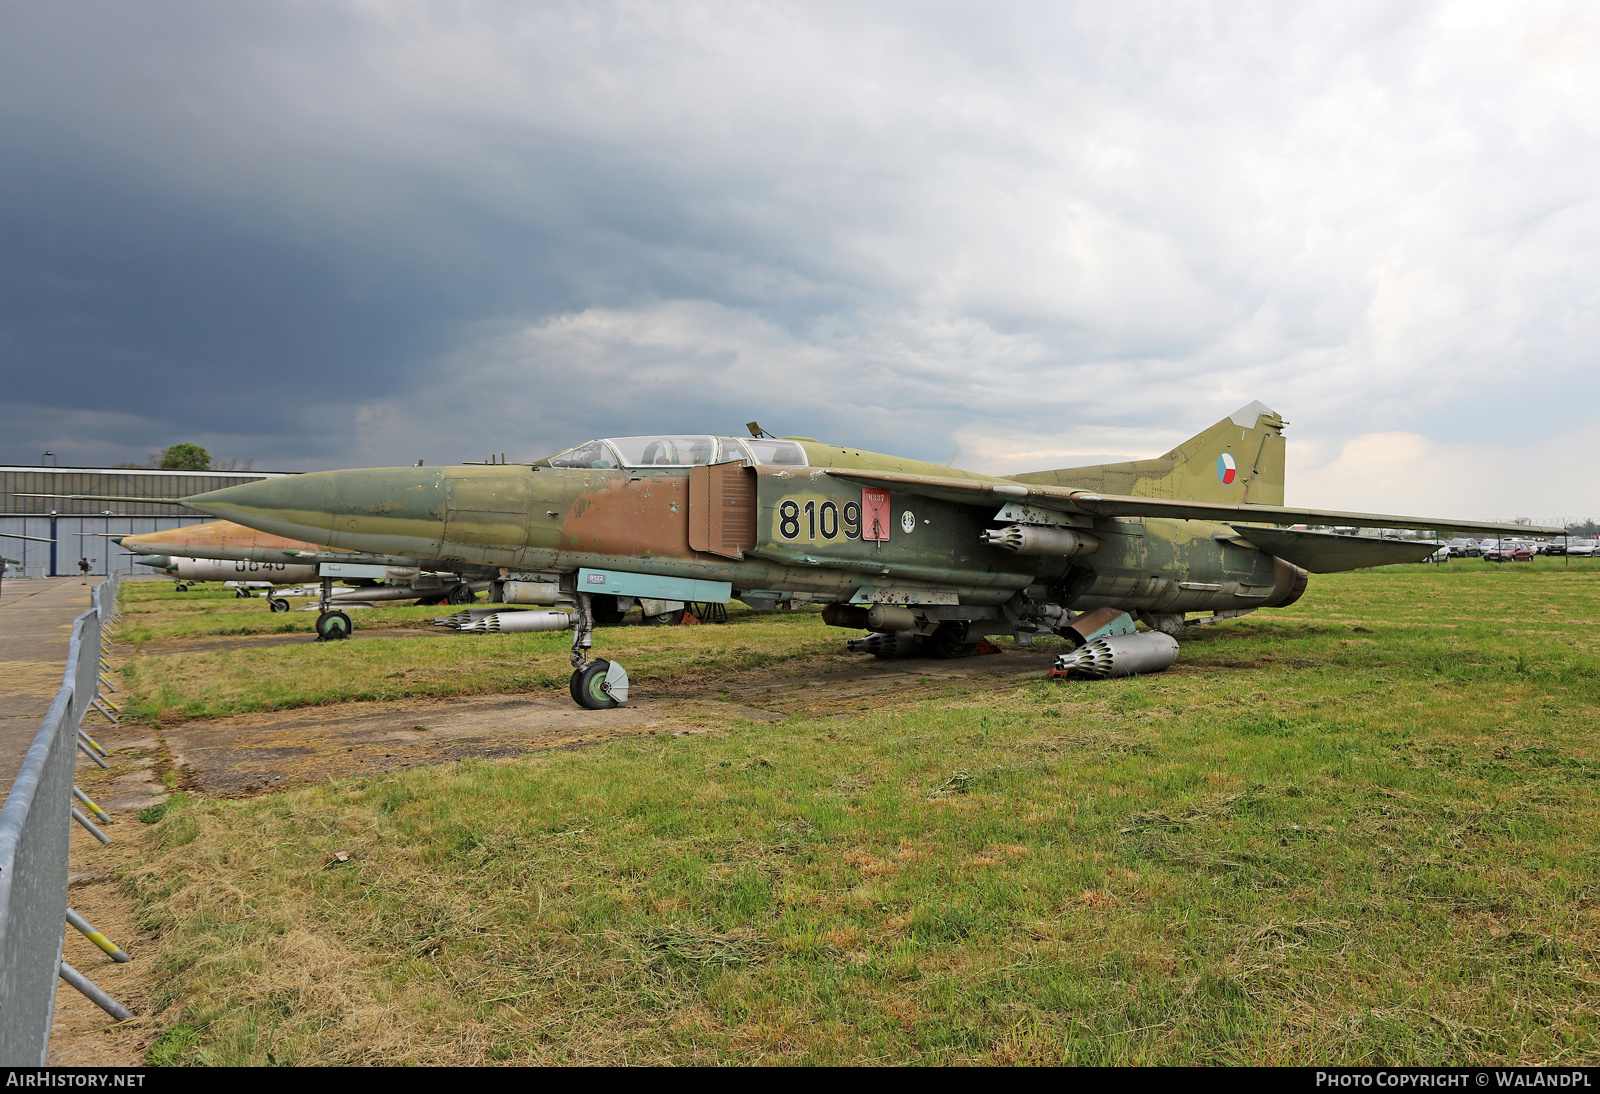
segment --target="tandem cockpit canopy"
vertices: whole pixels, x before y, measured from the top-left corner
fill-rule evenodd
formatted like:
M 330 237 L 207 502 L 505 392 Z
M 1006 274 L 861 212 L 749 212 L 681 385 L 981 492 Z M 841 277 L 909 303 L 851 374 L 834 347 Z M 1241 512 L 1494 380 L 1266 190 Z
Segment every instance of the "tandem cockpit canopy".
M 745 460 L 757 465 L 806 466 L 808 457 L 799 442 L 766 438 L 752 439 L 695 435 L 663 435 L 599 439 L 588 442 L 549 458 L 546 462 L 553 467 L 610 469 L 652 467 L 687 467 Z

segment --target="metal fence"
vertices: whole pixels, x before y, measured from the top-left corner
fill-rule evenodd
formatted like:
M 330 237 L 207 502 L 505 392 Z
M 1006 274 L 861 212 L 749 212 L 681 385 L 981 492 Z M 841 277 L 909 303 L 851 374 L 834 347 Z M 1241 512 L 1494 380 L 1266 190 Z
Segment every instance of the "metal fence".
M 68 910 L 69 849 L 74 810 L 74 768 L 79 747 L 94 756 L 87 744 L 81 746 L 83 717 L 95 706 L 105 707 L 99 696 L 102 633 L 115 616 L 118 581 L 114 574 L 94 589 L 91 609 L 75 619 L 62 685 L 29 749 L 0 812 L 0 1066 L 38 1066 L 44 1064 L 53 1016 L 57 977 L 67 980 L 119 1018 L 130 1015 L 62 961 Z

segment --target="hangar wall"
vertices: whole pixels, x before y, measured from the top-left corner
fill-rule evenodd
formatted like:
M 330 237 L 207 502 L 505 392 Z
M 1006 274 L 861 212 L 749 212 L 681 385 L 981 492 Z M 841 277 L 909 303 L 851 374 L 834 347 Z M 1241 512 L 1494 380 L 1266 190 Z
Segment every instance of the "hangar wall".
M 177 498 L 280 475 L 270 472 L 180 471 L 148 469 L 27 466 L 0 466 L 0 532 L 55 539 L 55 544 L 0 537 L 0 555 L 21 561 L 7 573 L 31 578 L 77 574 L 77 559 L 88 557 L 94 574 L 139 574 L 151 571 L 134 565 L 131 557 L 104 534 L 137 534 L 204 522 L 213 519 L 176 506 L 134 501 L 82 501 L 18 496 L 24 493 L 55 494 L 87 494 L 126 497 Z

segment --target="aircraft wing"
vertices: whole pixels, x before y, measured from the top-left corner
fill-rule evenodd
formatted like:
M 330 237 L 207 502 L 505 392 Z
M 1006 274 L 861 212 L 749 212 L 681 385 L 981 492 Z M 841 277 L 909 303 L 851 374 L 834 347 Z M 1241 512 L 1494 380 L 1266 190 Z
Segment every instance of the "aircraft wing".
M 1246 543 L 1313 573 L 1332 573 L 1377 566 L 1426 561 L 1442 546 L 1431 540 L 1417 541 L 1345 535 L 1325 532 L 1256 526 L 1240 522 L 1232 525 L 1242 538 L 1230 540 L 1235 543 Z
M 1204 520 L 1226 523 L 1245 522 L 1276 525 L 1298 523 L 1338 526 L 1431 530 L 1450 533 L 1502 533 L 1518 535 L 1566 535 L 1563 528 L 1258 505 L 1243 505 L 1175 499 L 1112 495 L 1068 488 L 994 479 L 959 478 L 828 467 L 827 474 L 873 487 L 884 487 L 960 503 L 978 505 L 1000 505 L 1019 502 L 1063 512 L 1094 517 L 1122 516 Z M 1247 538 L 1251 529 L 1239 528 Z
M 5 538 L 14 538 L 39 542 L 52 543 L 57 541 L 52 539 L 43 537 L 30 536 L 14 533 L 0 533 Z

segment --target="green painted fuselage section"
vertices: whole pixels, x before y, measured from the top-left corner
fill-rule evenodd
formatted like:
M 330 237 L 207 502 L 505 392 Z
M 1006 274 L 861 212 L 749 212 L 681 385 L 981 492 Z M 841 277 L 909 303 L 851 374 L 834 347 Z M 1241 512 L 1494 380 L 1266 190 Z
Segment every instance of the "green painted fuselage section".
M 689 472 L 683 468 L 594 469 L 501 465 L 331 471 L 263 480 L 193 498 L 193 506 L 270 533 L 354 551 L 523 570 L 568 572 L 587 567 L 731 582 L 735 590 L 792 590 L 840 600 L 876 590 L 936 590 L 973 605 L 998 605 L 1029 585 L 1048 585 L 1051 597 L 1075 609 L 1109 606 L 1156 611 L 1220 610 L 1259 606 L 1285 591 L 1283 565 L 1259 550 L 1226 542 L 1236 534 L 1225 526 L 1196 521 L 1100 519 L 1087 528 L 1101 544 L 1095 553 L 1070 560 L 1018 555 L 980 543 L 980 533 L 1003 524 L 993 510 L 889 490 L 884 540 L 863 537 L 864 488 L 823 472 L 822 468 L 853 468 L 1004 482 L 1008 480 L 936 465 L 806 441 L 809 466 L 751 468 L 756 515 L 754 537 L 735 558 L 691 549 Z

